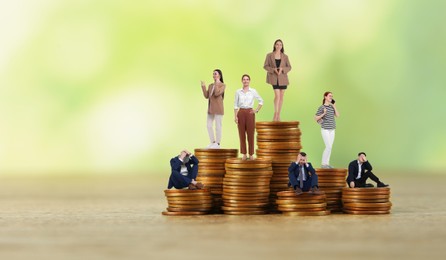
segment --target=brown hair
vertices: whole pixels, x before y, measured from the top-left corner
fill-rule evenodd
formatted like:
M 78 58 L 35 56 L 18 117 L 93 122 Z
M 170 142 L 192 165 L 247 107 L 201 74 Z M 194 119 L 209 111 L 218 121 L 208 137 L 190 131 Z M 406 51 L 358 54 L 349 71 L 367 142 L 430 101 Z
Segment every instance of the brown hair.
M 328 94 L 333 93 L 328 91 L 324 93 L 324 97 L 322 101 L 322 105 L 324 105 L 325 102 L 325 98 Z
M 273 53 L 275 50 L 275 46 L 277 42 L 281 42 L 282 44 L 281 54 L 282 53 L 284 53 L 284 48 L 283 41 L 280 39 L 278 39 L 274 42 L 273 47 Z

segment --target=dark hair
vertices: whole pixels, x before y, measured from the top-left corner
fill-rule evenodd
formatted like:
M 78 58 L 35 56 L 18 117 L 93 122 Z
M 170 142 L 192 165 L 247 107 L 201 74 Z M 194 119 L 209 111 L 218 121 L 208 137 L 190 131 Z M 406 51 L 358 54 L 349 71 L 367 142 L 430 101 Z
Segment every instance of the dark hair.
M 249 79 L 250 80 L 251 80 L 249 75 L 247 74 L 243 74 L 241 79 L 243 80 L 244 77 L 248 77 Z
M 358 155 L 359 157 L 362 153 L 364 156 L 367 156 L 365 152 L 359 152 Z
M 219 74 L 220 78 L 220 80 L 223 84 L 224 82 L 222 72 L 220 69 L 216 69 L 213 71 L 215 71 Z
M 284 53 L 284 48 L 283 41 L 280 39 L 278 39 L 274 42 L 273 47 L 273 53 L 275 50 L 275 46 L 277 42 L 281 42 L 282 44 L 281 54 L 282 53 Z
M 308 155 L 304 152 L 300 152 L 299 154 L 302 156 L 306 157 Z
M 325 98 L 328 94 L 333 93 L 328 91 L 324 93 L 324 97 L 322 101 L 322 105 L 324 105 L 325 102 Z
M 220 69 L 216 69 L 213 71 L 215 71 L 219 74 L 220 78 L 220 80 L 223 84 L 224 82 L 222 72 Z M 222 94 L 222 98 L 224 99 L 224 91 Z

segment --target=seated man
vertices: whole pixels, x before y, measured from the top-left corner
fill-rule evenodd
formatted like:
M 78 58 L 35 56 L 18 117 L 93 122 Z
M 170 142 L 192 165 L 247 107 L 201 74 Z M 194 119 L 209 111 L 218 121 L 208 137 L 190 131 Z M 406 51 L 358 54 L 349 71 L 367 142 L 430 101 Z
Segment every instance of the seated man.
M 297 162 L 292 162 L 288 169 L 289 183 L 294 189 L 297 195 L 301 195 L 303 191 L 309 191 L 313 194 L 320 194 L 318 187 L 318 177 L 314 169 L 311 164 L 307 162 L 307 156 L 305 152 L 300 152 L 297 157 Z
M 204 185 L 202 183 L 195 181 L 198 171 L 198 164 L 199 162 L 197 158 L 185 149 L 185 150 L 181 151 L 180 155 L 171 159 L 170 161 L 171 169 L 171 174 L 169 179 L 168 188 L 170 190 L 173 186 L 177 189 L 181 189 L 187 187 L 192 190 L 198 189 L 202 189 Z
M 366 184 L 366 180 L 369 178 L 376 182 L 378 187 L 385 187 L 390 186 L 380 181 L 378 177 L 371 172 L 372 168 L 371 164 L 368 161 L 364 152 L 359 152 L 357 160 L 350 162 L 348 169 L 348 173 L 347 182 L 350 188 L 359 187 L 373 187 L 373 184 Z

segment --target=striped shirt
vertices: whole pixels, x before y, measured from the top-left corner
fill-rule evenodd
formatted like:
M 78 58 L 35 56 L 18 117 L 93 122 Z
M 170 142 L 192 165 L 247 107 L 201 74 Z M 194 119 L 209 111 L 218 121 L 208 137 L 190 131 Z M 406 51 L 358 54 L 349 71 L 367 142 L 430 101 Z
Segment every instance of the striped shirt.
M 324 113 L 324 108 L 326 108 L 327 112 L 322 118 L 321 128 L 329 130 L 333 130 L 336 128 L 335 115 L 335 111 L 333 107 L 334 106 L 328 105 L 330 106 L 321 105 L 318 109 L 316 113 L 316 116 L 319 116 Z

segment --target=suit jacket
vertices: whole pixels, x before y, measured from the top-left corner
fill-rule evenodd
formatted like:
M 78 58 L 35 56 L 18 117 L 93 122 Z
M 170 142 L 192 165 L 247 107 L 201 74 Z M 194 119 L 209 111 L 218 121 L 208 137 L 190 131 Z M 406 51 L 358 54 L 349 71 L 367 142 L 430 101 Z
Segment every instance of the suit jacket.
M 277 85 L 277 81 L 279 86 L 285 86 L 289 85 L 289 82 L 287 74 L 291 69 L 291 66 L 287 55 L 283 53 L 281 53 L 281 59 L 280 66 L 283 70 L 283 74 L 278 75 L 273 71 L 277 68 L 276 65 L 274 54 L 273 52 L 267 54 L 264 64 L 264 68 L 267 72 L 267 76 L 266 81 L 269 84 L 273 85 Z
M 289 167 L 288 170 L 289 173 L 293 174 L 296 179 L 298 178 L 299 174 L 299 166 L 296 162 L 292 162 Z M 315 169 L 312 167 L 311 163 L 308 163 L 308 168 L 305 164 L 304 166 L 305 180 L 307 181 L 310 176 L 309 172 L 310 173 L 315 175 L 316 173 Z
M 207 90 L 203 85 L 202 88 L 203 94 L 206 99 L 209 99 L 208 108 L 208 113 L 211 114 L 215 114 L 222 115 L 224 114 L 223 97 L 224 92 L 226 87 L 224 83 L 220 83 L 216 84 L 216 85 L 211 96 L 211 92 L 214 86 L 214 83 L 210 84 Z
M 359 169 L 358 162 L 359 161 L 355 160 L 349 163 L 348 172 L 347 182 L 349 183 L 352 181 L 356 180 L 356 177 L 357 179 Z M 369 161 L 367 161 L 363 163 L 361 167 L 361 177 L 367 171 L 371 171 L 372 169 L 372 167 Z
M 179 172 L 180 174 L 182 162 L 177 156 L 170 160 L 170 163 L 172 172 L 175 171 Z M 190 165 L 196 165 L 200 162 L 198 160 L 195 156 L 191 156 L 189 162 L 185 164 L 186 167 L 189 173 L 191 172 L 192 166 Z

